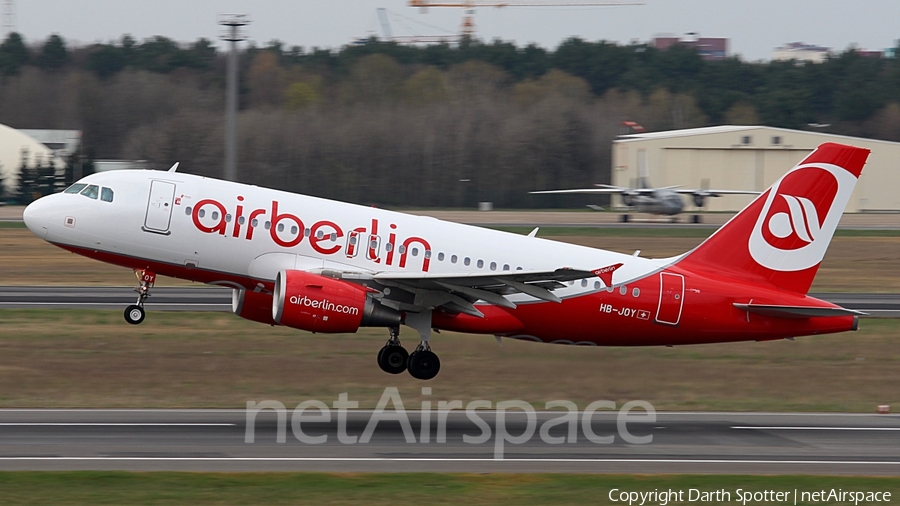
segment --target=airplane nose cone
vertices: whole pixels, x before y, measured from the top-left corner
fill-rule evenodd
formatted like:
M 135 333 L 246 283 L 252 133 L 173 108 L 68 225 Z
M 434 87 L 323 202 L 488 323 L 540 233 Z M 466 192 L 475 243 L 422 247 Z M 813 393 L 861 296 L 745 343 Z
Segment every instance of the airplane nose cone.
M 47 236 L 49 220 L 46 211 L 46 197 L 37 200 L 27 206 L 23 212 L 23 219 L 28 229 L 33 233 L 43 239 Z

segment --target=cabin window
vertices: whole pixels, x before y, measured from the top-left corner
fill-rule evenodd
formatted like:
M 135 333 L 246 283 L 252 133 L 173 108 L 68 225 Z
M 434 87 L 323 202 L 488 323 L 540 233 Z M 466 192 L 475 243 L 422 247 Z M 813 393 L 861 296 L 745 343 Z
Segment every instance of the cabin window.
M 232 215 L 229 213 L 228 212 L 225 216 L 225 221 L 228 223 L 230 223 L 232 219 Z
M 388 252 L 392 251 L 393 249 L 393 244 L 391 243 L 387 243 L 385 246 L 385 250 Z M 334 234 L 331 235 L 334 236 Z
M 627 286 L 623 285 L 624 286 L 621 286 L 619 291 L 620 295 L 626 295 L 627 293 Z
M 89 198 L 94 199 L 98 199 L 99 193 L 99 186 L 95 185 L 89 185 L 80 192 L 82 196 L 83 195 Z
M 185 208 L 185 214 L 187 215 L 191 215 L 192 211 L 192 208 L 193 207 L 189 206 Z
M 245 224 L 245 217 L 241 216 L 238 219 L 238 224 L 243 225 Z
M 458 259 L 457 255 L 452 255 L 450 261 L 452 262 L 450 263 L 456 264 Z
M 336 233 L 332 233 L 331 235 L 330 233 L 330 240 L 332 241 L 336 241 L 337 239 L 337 235 Z
M 519 266 L 515 269 L 518 271 L 522 271 L 523 269 L 523 267 Z
M 71 194 L 76 194 L 81 192 L 87 185 L 87 184 L 80 183 L 76 183 L 67 188 L 64 192 L 64 193 Z
M 601 283 L 599 281 L 595 281 L 594 284 L 594 289 L 597 290 L 601 288 Z
M 638 288 L 634 288 L 632 291 L 632 296 L 636 298 L 639 297 L 640 293 L 640 289 Z
M 213 211 L 211 214 L 212 221 L 213 220 L 217 220 L 219 219 L 219 215 L 218 211 Z
M 199 219 L 200 218 L 206 217 L 205 216 L 206 213 L 205 210 L 201 208 L 198 212 Z
M 296 235 L 298 232 L 298 227 L 296 226 L 292 226 L 291 229 L 290 233 L 293 235 Z
M 581 286 L 586 288 L 588 283 L 586 279 L 582 279 L 581 282 Z
M 438 255 L 438 260 L 440 261 L 444 261 L 445 256 L 443 252 L 440 252 Z
M 304 235 L 305 237 L 309 237 L 311 234 L 311 229 L 309 228 L 304 228 Z
M 271 223 L 270 221 L 266 221 L 264 224 L 264 228 L 267 230 L 269 230 L 271 227 Z
M 279 232 L 283 232 L 284 230 L 284 225 L 283 223 L 279 223 L 277 227 L 277 231 Z M 215 215 L 214 218 L 215 220 Z
M 418 248 L 414 247 L 411 250 L 412 257 L 413 256 L 417 256 L 418 254 Z
M 432 257 L 432 253 L 431 250 L 425 250 L 425 257 L 426 259 L 430 259 Z
M 251 220 L 251 226 L 255 228 L 256 227 L 258 226 L 258 220 L 254 218 L 254 219 Z
M 484 261 L 480 259 L 477 262 L 477 268 L 483 268 L 484 264 Z
M 494 271 L 495 269 L 496 271 L 497 266 L 496 262 L 491 262 L 490 266 L 490 270 Z
M 401 255 L 405 253 L 406 252 L 406 248 L 404 245 L 400 245 L 398 248 L 398 251 Z
M 464 265 L 469 266 L 471 263 L 471 259 L 468 257 L 467 256 L 464 260 Z
M 501 270 L 505 271 L 509 271 L 510 269 L 510 268 L 509 264 L 504 264 L 503 269 Z

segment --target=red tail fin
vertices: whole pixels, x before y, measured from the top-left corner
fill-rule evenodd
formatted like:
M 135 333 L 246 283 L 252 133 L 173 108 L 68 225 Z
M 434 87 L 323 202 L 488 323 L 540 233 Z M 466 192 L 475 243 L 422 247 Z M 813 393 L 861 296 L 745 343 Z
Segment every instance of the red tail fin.
M 870 150 L 832 143 L 827 143 L 820 146 L 806 158 L 704 242 L 678 262 L 679 266 L 692 271 L 701 271 L 744 281 L 761 282 L 803 294 L 807 293 L 868 156 Z

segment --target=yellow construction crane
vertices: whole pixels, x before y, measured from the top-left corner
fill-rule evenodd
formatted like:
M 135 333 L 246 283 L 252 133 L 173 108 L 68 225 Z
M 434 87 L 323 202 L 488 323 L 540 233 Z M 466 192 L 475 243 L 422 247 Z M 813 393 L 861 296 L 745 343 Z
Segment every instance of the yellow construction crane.
M 549 6 L 565 7 L 602 6 L 626 6 L 643 5 L 642 3 L 626 1 L 566 0 L 517 0 L 513 1 L 491 0 L 460 0 L 455 2 L 436 0 L 409 0 L 409 6 L 418 7 L 424 11 L 431 7 L 441 7 L 462 8 L 465 12 L 462 25 L 462 37 L 472 37 L 475 32 L 474 18 L 475 8 L 480 7 L 493 7 L 497 8 L 510 7 L 526 7 Z

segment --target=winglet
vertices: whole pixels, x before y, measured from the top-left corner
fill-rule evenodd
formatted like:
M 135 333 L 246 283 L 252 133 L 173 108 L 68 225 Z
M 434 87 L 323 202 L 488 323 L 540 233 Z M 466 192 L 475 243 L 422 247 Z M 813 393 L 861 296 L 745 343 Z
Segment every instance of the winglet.
M 594 275 L 601 279 L 607 288 L 613 285 L 612 279 L 614 271 L 623 266 L 623 263 L 617 263 L 592 271 Z
M 537 234 L 539 230 L 539 227 L 535 227 L 528 235 L 528 237 L 532 238 L 536 237 Z
M 169 172 L 176 172 L 180 162 L 176 162 L 168 171 Z

